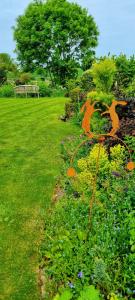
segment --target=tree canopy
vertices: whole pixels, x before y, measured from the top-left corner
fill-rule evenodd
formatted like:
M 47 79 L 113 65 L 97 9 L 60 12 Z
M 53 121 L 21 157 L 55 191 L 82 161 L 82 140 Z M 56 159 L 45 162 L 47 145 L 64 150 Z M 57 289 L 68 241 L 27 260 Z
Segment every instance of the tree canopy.
M 37 67 L 43 67 L 47 69 L 51 77 L 53 77 L 54 81 L 64 85 L 67 79 L 75 77 L 77 72 L 77 68 L 81 66 L 84 70 L 90 66 L 95 53 L 95 47 L 97 46 L 98 34 L 98 30 L 95 22 L 92 16 L 88 14 L 88 11 L 75 3 L 71 3 L 66 0 L 47 0 L 46 2 L 39 0 L 41 1 L 35 1 L 28 6 L 24 14 L 24 15 L 18 17 L 14 31 L 14 38 L 16 42 L 16 51 L 20 62 L 25 71 L 33 70 Z
M 9 54 L 5 53 L 0 53 L 0 85 L 4 83 L 5 81 L 6 83 L 7 77 L 8 72 L 13 72 L 17 71 L 17 67 L 12 59 Z
M 0 67 L 4 69 L 6 71 L 15 71 L 17 67 L 12 59 L 9 54 L 5 53 L 0 53 Z

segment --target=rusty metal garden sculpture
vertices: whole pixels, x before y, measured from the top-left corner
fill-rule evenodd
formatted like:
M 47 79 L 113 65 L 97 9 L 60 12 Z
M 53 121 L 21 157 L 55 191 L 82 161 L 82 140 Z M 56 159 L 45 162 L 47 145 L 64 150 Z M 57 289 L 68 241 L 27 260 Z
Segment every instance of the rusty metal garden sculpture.
M 68 170 L 66 174 L 70 177 L 74 177 L 76 176 L 76 172 L 73 166 L 73 162 L 77 152 L 81 146 L 85 144 L 89 139 L 95 139 L 99 142 L 99 146 L 96 164 L 96 171 L 94 180 L 93 187 L 92 195 L 90 201 L 89 221 L 89 225 L 92 215 L 92 210 L 95 197 L 96 187 L 98 174 L 99 164 L 100 155 L 101 145 L 104 141 L 107 136 L 119 140 L 128 149 L 129 157 L 130 155 L 130 160 L 127 165 L 127 169 L 131 171 L 135 168 L 135 163 L 131 161 L 131 156 L 130 151 L 126 144 L 116 135 L 117 132 L 120 127 L 120 123 L 118 115 L 116 111 L 116 106 L 119 105 L 125 106 L 128 103 L 125 101 L 119 101 L 113 100 L 111 105 L 109 106 L 105 104 L 104 104 L 107 108 L 107 110 L 100 115 L 102 116 L 109 113 L 112 125 L 112 128 L 110 132 L 105 134 L 98 134 L 91 131 L 91 119 L 93 115 L 96 111 L 100 111 L 100 109 L 95 109 L 95 104 L 99 101 L 95 101 L 93 104 L 91 99 L 87 99 L 87 100 L 83 105 L 81 109 L 81 113 L 82 113 L 84 112 L 84 116 L 82 122 L 82 128 L 84 132 L 87 137 L 87 139 L 80 144 L 77 148 L 70 162 L 71 166 Z

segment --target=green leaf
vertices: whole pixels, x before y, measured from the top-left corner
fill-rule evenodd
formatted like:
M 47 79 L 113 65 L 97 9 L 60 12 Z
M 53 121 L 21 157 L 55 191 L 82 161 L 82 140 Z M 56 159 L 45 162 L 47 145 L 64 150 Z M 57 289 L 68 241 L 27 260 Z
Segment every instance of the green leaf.
M 77 233 L 79 240 L 82 241 L 86 239 L 86 232 L 79 230 L 78 229 Z
M 62 294 L 61 297 L 58 293 L 53 299 L 54 300 L 68 300 L 72 299 L 72 294 L 69 290 L 65 290 Z
M 99 291 L 95 289 L 96 288 L 92 285 L 88 287 L 83 288 L 85 289 L 81 292 L 79 299 L 78 297 L 78 300 L 87 300 L 85 299 L 90 300 L 100 300 Z

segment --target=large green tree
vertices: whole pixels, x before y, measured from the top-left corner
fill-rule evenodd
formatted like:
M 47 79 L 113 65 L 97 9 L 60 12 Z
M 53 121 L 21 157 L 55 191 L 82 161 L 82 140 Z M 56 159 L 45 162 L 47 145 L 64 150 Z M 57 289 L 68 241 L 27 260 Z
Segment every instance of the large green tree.
M 75 77 L 77 72 L 77 68 L 81 66 L 83 69 L 89 68 L 95 52 L 94 50 L 97 45 L 98 33 L 98 29 L 92 16 L 88 14 L 88 11 L 77 4 L 68 2 L 67 0 L 51 0 L 43 1 L 39 0 L 31 3 L 27 8 L 24 15 L 18 17 L 16 25 L 14 29 L 14 38 L 16 42 L 16 51 L 18 56 L 18 60 L 20 61 L 23 68 L 27 71 L 32 70 L 40 66 L 46 68 L 55 81 L 64 85 L 67 79 Z

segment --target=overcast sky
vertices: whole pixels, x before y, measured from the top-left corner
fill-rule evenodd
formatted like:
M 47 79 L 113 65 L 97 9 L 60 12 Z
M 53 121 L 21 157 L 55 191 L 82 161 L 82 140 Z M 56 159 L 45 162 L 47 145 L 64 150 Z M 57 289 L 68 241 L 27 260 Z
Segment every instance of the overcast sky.
M 99 44 L 96 52 L 98 56 L 108 54 L 109 52 L 112 54 L 120 54 L 121 52 L 130 55 L 135 54 L 135 0 L 76 0 L 80 5 L 87 8 L 89 12 L 94 17 L 100 31 Z M 13 52 L 15 48 L 15 44 L 13 41 L 13 34 L 12 27 L 15 23 L 17 16 L 22 14 L 27 6 L 32 0 L 0 0 L 0 52 L 8 52 L 12 56 L 16 55 Z

